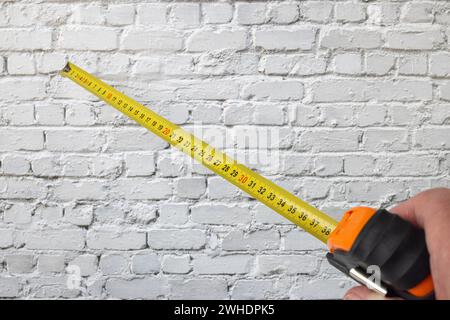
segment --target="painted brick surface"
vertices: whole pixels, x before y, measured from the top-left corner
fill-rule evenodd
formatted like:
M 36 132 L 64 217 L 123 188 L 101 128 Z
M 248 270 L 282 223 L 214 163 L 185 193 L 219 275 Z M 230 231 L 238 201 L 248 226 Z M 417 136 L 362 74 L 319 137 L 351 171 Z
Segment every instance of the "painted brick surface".
M 325 246 L 223 180 L 192 161 L 56 73 L 69 60 L 96 74 L 158 112 L 243 161 L 291 191 L 337 218 L 352 205 L 389 206 L 429 187 L 450 186 L 450 64 L 449 45 L 450 3 L 434 0 L 407 1 L 299 0 L 280 1 L 82 0 L 48 1 L 29 0 L 25 5 L 17 1 L 0 1 L 0 298 L 153 299 L 339 299 L 353 283 L 332 269 L 324 259 Z

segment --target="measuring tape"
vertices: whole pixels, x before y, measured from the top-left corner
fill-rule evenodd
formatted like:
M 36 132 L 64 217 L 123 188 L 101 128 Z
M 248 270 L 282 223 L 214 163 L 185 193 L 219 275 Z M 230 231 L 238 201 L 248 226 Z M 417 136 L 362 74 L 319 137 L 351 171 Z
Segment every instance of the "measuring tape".
M 380 293 L 400 296 L 409 299 L 433 298 L 434 290 L 432 279 L 430 275 L 429 258 L 423 231 L 385 210 L 375 210 L 371 208 L 359 207 L 347 211 L 339 224 L 332 218 L 255 172 L 176 125 L 73 64 L 69 62 L 62 71 L 61 75 L 70 79 L 96 96 L 191 157 L 236 186 L 328 245 L 330 251 L 327 255 L 328 262 L 357 281 Z M 374 265 L 381 269 L 381 278 L 374 282 L 367 272 L 367 268 Z
M 308 232 L 326 244 L 329 236 L 338 223 L 327 215 L 255 172 L 231 158 L 224 153 L 214 148 L 207 143 L 197 138 L 192 134 L 159 115 L 85 71 L 69 62 L 60 74 L 69 78 L 133 120 L 160 137 L 176 148 L 182 151 L 250 195 Z

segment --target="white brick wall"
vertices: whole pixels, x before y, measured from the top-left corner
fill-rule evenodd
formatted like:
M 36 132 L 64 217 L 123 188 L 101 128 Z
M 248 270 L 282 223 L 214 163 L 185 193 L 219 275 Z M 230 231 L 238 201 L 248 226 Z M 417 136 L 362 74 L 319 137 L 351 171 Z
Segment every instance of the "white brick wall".
M 249 132 L 255 137 L 262 133 L 277 133 L 268 146 L 277 152 L 279 163 L 255 167 L 267 176 L 337 218 L 350 206 L 363 204 L 376 207 L 391 205 L 429 187 L 450 186 L 450 54 L 450 4 L 445 1 L 363 1 L 347 0 L 325 1 L 151 1 L 28 1 L 26 5 L 16 1 L 0 1 L 0 298 L 215 298 L 219 299 L 310 298 L 340 298 L 351 283 L 324 261 L 325 246 L 201 167 L 190 165 L 186 157 L 55 73 L 69 59 L 96 74 L 178 123 L 189 128 L 202 121 L 206 136 L 221 133 L 213 145 L 244 148 L 245 141 L 231 139 L 235 133 Z M 66 286 L 75 269 L 83 277 L 79 289 Z

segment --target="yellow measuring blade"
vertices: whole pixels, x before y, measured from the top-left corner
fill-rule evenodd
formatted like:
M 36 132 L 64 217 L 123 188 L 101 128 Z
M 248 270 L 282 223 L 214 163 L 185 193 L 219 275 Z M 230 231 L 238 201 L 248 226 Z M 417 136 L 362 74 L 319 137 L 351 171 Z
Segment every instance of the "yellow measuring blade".
M 218 150 L 193 135 L 110 86 L 72 63 L 68 63 L 59 74 L 70 79 L 95 95 L 139 124 L 196 160 L 211 170 L 297 225 L 323 242 L 326 242 L 331 232 L 335 227 L 337 222 L 327 215 L 255 172 Z

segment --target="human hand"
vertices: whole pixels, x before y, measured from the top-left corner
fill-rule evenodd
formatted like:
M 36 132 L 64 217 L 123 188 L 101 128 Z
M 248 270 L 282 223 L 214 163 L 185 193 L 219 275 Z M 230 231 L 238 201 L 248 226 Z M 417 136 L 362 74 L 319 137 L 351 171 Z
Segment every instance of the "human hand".
M 447 231 L 450 230 L 450 189 L 444 188 L 437 188 L 425 191 L 398 205 L 389 210 L 392 214 L 397 214 L 404 219 L 424 229 L 425 233 L 427 247 L 430 255 L 430 265 L 434 286 L 436 299 L 450 299 L 450 236 Z M 359 286 L 351 289 L 345 294 L 344 299 L 349 300 L 375 300 L 388 299 L 363 286 Z

